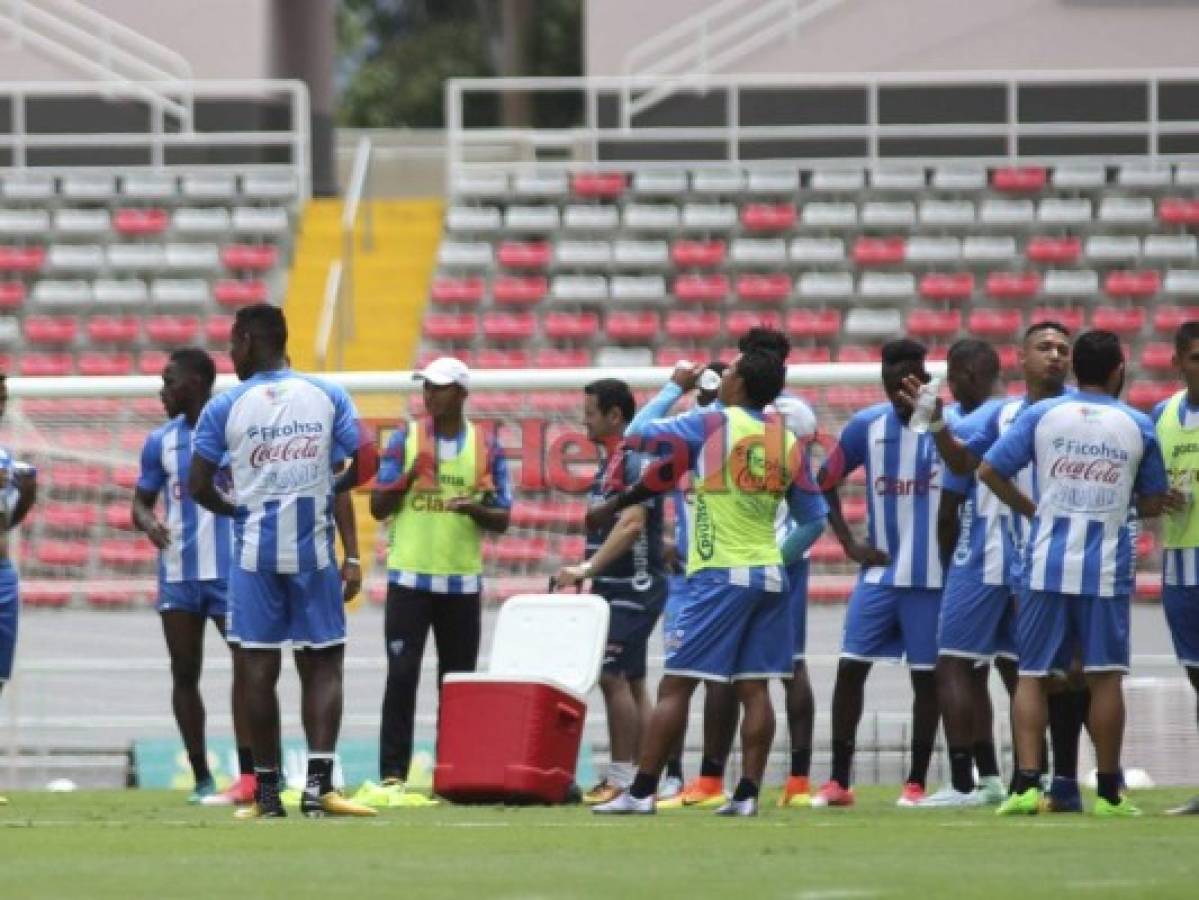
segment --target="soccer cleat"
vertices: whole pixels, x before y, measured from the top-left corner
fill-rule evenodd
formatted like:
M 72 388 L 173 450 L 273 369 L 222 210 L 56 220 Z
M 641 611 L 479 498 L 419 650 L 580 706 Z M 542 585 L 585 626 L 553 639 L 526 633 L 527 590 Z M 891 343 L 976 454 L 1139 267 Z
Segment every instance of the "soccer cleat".
M 8 805 L 9 801 L 6 797 L 0 796 L 0 806 L 4 806 Z
M 844 787 L 834 780 L 828 780 L 811 799 L 811 806 L 816 808 L 835 807 L 849 807 L 854 805 L 855 797 L 851 788 Z
M 601 780 L 583 795 L 583 803 L 590 806 L 609 802 L 615 799 L 623 790 L 605 780 Z
M 256 776 L 250 774 L 243 774 L 225 791 L 204 797 L 200 802 L 203 806 L 242 806 L 250 804 L 254 801 L 257 782 Z
M 295 809 L 299 809 L 301 802 L 301 791 L 297 788 L 288 788 L 280 791 L 279 796 L 282 805 L 286 808 Z
M 622 791 L 612 800 L 591 807 L 593 813 L 603 815 L 651 815 L 655 813 L 655 799 L 652 795 L 645 798 L 634 798 L 629 791 Z
M 714 808 L 721 806 L 728 799 L 724 792 L 723 776 L 698 776 L 684 786 L 680 793 L 661 804 L 663 809 L 675 809 L 683 807 Z
M 247 820 L 263 818 L 284 818 L 287 814 L 282 804 L 278 802 L 268 802 L 256 801 L 249 805 L 238 808 L 234 813 L 234 818 L 240 820 Z
M 914 804 L 916 808 L 972 808 L 982 804 L 976 797 L 976 791 L 966 792 L 957 791 L 952 785 L 948 785 L 930 795 L 925 796 Z
M 408 792 L 404 783 L 390 778 L 379 785 L 369 780 L 364 782 L 352 799 L 356 803 L 373 808 L 411 808 L 437 806 L 441 802 L 416 792 Z
M 793 807 L 797 808 L 810 806 L 812 802 L 810 783 L 808 776 L 789 776 L 777 803 L 779 807 Z
M 210 777 L 201 781 L 197 782 L 193 790 L 187 799 L 187 803 L 193 805 L 198 805 L 204 803 L 206 799 L 217 794 L 215 783 Z
M 306 789 L 301 795 L 300 808 L 303 815 L 310 818 L 329 816 L 368 817 L 378 816 L 376 810 L 348 799 L 341 795 L 338 791 L 332 790 L 320 795 Z
M 1182 805 L 1166 810 L 1166 814 L 1171 816 L 1190 815 L 1199 815 L 1199 795 L 1192 798 Z
M 683 789 L 683 782 L 681 778 L 671 776 L 667 776 L 663 778 L 657 797 L 659 802 L 670 800 L 680 795 Z
M 896 803 L 898 807 L 909 808 L 917 806 L 920 802 L 926 798 L 926 792 L 924 787 L 918 783 L 914 782 L 907 782 L 903 787 L 901 794 Z
M 1041 795 L 1039 790 L 1033 786 L 1022 793 L 1012 793 L 996 810 L 996 814 L 1000 816 L 1029 815 L 1036 815 L 1041 809 Z
M 1055 813 L 1079 813 L 1083 811 L 1082 800 L 1077 780 L 1054 776 L 1051 782 L 1051 786 L 1044 796 L 1043 805 L 1044 811 Z
M 758 815 L 758 801 L 755 796 L 741 800 L 731 799 L 715 810 L 715 815 L 726 817 L 750 817 Z
M 1006 797 L 1006 790 L 1002 780 L 999 776 L 981 776 L 974 792 L 976 801 L 975 805 L 997 806 L 1003 802 Z
M 1134 805 L 1126 797 L 1122 797 L 1118 803 L 1112 803 L 1104 798 L 1097 798 L 1092 811 L 1094 816 L 1101 818 L 1130 818 L 1142 816 L 1142 811 Z

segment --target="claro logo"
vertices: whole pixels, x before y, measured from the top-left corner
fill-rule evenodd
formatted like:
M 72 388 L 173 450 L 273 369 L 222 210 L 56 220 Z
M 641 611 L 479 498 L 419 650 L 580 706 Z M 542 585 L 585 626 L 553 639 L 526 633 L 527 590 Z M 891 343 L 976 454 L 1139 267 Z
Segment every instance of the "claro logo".
M 874 493 L 881 496 L 895 496 L 899 497 L 916 496 L 926 496 L 932 491 L 940 488 L 937 479 L 939 473 L 937 469 L 932 469 L 927 478 L 897 478 L 881 475 L 875 478 L 873 483 Z

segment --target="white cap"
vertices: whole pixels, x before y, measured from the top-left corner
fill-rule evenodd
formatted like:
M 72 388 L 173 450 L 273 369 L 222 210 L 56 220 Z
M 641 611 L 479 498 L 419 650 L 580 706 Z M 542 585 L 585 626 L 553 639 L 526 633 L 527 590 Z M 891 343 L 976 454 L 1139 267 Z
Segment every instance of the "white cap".
M 469 369 L 465 363 L 453 357 L 439 357 L 430 362 L 424 369 L 414 373 L 414 380 L 425 381 L 437 386 L 457 384 L 465 388 L 469 387 L 470 375 Z

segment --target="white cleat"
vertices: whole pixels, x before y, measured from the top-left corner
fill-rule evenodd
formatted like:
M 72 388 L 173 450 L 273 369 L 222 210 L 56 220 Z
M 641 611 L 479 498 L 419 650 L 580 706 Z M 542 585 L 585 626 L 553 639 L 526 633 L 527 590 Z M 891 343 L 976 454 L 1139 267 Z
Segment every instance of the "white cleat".
M 974 794 L 978 805 L 998 806 L 1006 799 L 1007 787 L 998 775 L 980 777 Z
M 657 795 L 658 800 L 667 800 L 672 799 L 680 794 L 683 788 L 683 782 L 681 778 L 668 776 L 663 779 Z
M 751 797 L 743 800 L 730 799 L 715 811 L 715 815 L 727 817 L 750 817 L 758 815 L 758 803 L 757 798 Z
M 592 813 L 603 815 L 651 815 L 655 813 L 655 798 L 652 796 L 644 798 L 634 798 L 627 789 L 611 801 L 593 806 Z
M 973 808 L 982 804 L 976 797 L 977 792 L 959 792 L 950 785 L 944 787 L 932 794 L 925 797 L 914 804 L 915 808 Z

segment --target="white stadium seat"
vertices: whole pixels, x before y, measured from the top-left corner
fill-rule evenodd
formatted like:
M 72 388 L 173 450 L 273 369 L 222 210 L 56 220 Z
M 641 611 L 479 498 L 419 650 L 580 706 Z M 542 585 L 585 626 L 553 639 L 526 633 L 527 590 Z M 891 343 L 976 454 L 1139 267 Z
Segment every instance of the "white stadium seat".
M 452 191 L 453 196 L 496 198 L 504 197 L 508 191 L 508 179 L 506 174 L 502 172 L 461 173 L 453 182 Z
M 487 268 L 493 265 L 493 253 L 492 244 L 485 242 L 473 242 L 441 241 L 438 252 L 438 261 L 440 265 L 452 267 L 473 268 Z
M 749 264 L 784 264 L 787 259 L 787 247 L 784 239 L 760 239 L 740 238 L 733 241 L 730 250 L 730 257 L 734 263 Z
M 21 333 L 19 321 L 16 317 L 8 316 L 0 316 L 0 345 L 11 345 L 20 342 L 21 338 Z
M 796 292 L 798 297 L 806 299 L 845 299 L 852 296 L 854 287 L 852 275 L 847 272 L 807 272 L 800 275 L 796 285 Z
M 59 234 L 98 236 L 108 234 L 111 230 L 111 217 L 108 209 L 61 209 L 54 212 L 54 231 Z
M 172 270 L 189 271 L 203 271 L 220 269 L 221 265 L 219 249 L 216 244 L 196 243 L 168 243 L 165 250 L 166 256 L 165 267 Z
M 150 290 L 150 299 L 154 305 L 166 307 L 187 307 L 205 305 L 210 301 L 210 290 L 207 282 L 202 279 L 189 278 L 183 279 L 160 278 L 153 281 Z
M 1096 271 L 1085 269 L 1080 270 L 1050 270 L 1045 273 L 1042 282 L 1041 292 L 1048 296 L 1060 297 L 1065 296 L 1076 296 L 1083 297 L 1095 295 L 1099 290 L 1099 276 Z
M 685 172 L 676 170 L 647 170 L 633 173 L 632 190 L 634 194 L 645 196 L 676 196 L 687 192 L 687 178 Z
M 166 262 L 166 252 L 164 246 L 159 244 L 112 244 L 107 249 L 107 262 L 110 268 L 116 270 L 144 270 L 151 271 L 163 268 Z
M 187 173 L 182 179 L 182 194 L 185 198 L 196 199 L 232 200 L 237 194 L 234 176 L 229 173 L 211 172 Z
M 620 347 L 602 347 L 596 352 L 595 363 L 596 367 L 607 368 L 638 367 L 653 365 L 653 352 L 650 348 Z
M 264 170 L 259 172 L 248 172 L 241 177 L 243 196 L 250 199 L 277 200 L 290 200 L 296 198 L 299 194 L 296 178 L 293 172 Z
M 795 238 L 790 245 L 790 257 L 792 262 L 804 264 L 825 263 L 839 263 L 844 261 L 846 253 L 843 238 Z
M 850 309 L 845 317 L 844 331 L 847 336 L 859 339 L 886 339 L 898 336 L 903 333 L 902 313 L 897 309 L 859 309 Z
M 505 228 L 512 231 L 531 232 L 551 232 L 559 229 L 560 219 L 559 211 L 556 206 L 546 205 L 511 205 L 504 211 L 504 224 Z
M 446 217 L 447 227 L 450 231 L 465 232 L 482 232 L 495 231 L 500 228 L 502 220 L 501 212 L 498 208 L 489 207 L 451 206 L 447 211 Z
M 862 301 L 886 301 L 909 298 L 915 294 L 916 286 L 914 274 L 907 272 L 864 272 L 861 277 L 858 286 L 858 295 Z
M 1120 166 L 1117 171 L 1117 184 L 1123 187 L 1148 188 L 1168 187 L 1171 183 L 1171 170 L 1169 164 L 1144 161 L 1133 163 L 1126 163 Z
M 688 203 L 683 206 L 682 217 L 682 224 L 685 229 L 700 230 L 726 230 L 734 227 L 737 223 L 738 212 L 736 206 L 732 204 L 712 204 Z
M 173 198 L 176 194 L 177 185 L 175 176 L 158 172 L 146 172 L 125 174 L 121 179 L 121 192 L 124 197 L 142 200 L 165 200 Z
M 116 194 L 115 176 L 106 172 L 80 172 L 67 174 L 62 177 L 61 186 L 62 195 L 70 199 L 105 200 L 113 198 Z
M 1102 222 L 1109 223 L 1118 223 L 1137 224 L 1153 222 L 1155 218 L 1154 202 L 1151 198 L 1143 197 L 1104 197 L 1100 204 L 1098 219 Z
M 0 235 L 43 235 L 50 229 L 50 215 L 46 209 L 2 209 L 0 213 Z
M 12 172 L 5 176 L 3 184 L 3 195 L 6 199 L 15 200 L 34 200 L 41 201 L 50 199 L 55 193 L 55 183 L 53 177 L 48 174 L 32 171 Z
M 623 212 L 623 223 L 626 228 L 643 231 L 675 231 L 680 225 L 680 212 L 677 206 L 666 204 L 627 204 Z
M 926 182 L 925 170 L 918 167 L 882 167 L 871 172 L 870 180 L 872 188 L 882 191 L 918 192 L 924 189 Z
M 851 169 L 821 169 L 813 170 L 810 176 L 809 183 L 810 189 L 814 191 L 835 192 L 854 192 L 859 191 L 865 186 L 865 171 L 857 167 Z
M 1140 241 L 1138 237 L 1132 236 L 1113 236 L 1093 235 L 1086 239 L 1084 245 L 1084 254 L 1087 258 L 1104 261 L 1121 261 L 1134 259 L 1140 255 Z
M 1007 236 L 971 236 L 964 239 L 962 245 L 962 257 L 964 261 L 984 263 L 997 262 L 1003 262 L 1013 259 L 1018 255 L 1015 237 Z
M 550 295 L 553 300 L 567 302 L 591 302 L 607 300 L 609 294 L 608 280 L 604 276 L 592 275 L 561 275 L 553 278 L 551 285 Z
M 848 202 L 811 202 L 801 206 L 800 215 L 800 221 L 805 225 L 823 227 L 850 227 L 857 224 L 858 214 L 856 204 Z
M 909 227 L 915 224 L 916 218 L 915 204 L 909 201 L 866 201 L 861 208 L 861 219 L 863 224 L 867 226 L 898 227 Z
M 85 306 L 94 302 L 91 282 L 75 279 L 67 280 L 41 279 L 33 287 L 32 299 L 35 304 L 46 307 L 70 307 Z
M 942 200 L 926 200 L 920 203 L 919 212 L 919 219 L 922 224 L 942 226 L 958 226 L 974 224 L 976 214 L 974 205 L 971 201 L 961 200 L 948 201 Z
M 563 227 L 569 231 L 611 231 L 619 228 L 619 209 L 615 206 L 573 205 L 566 207 L 563 213 Z
M 208 234 L 223 235 L 229 232 L 231 227 L 231 217 L 228 209 L 224 207 L 180 207 L 172 212 L 171 226 L 174 231 L 183 234 Z
M 612 299 L 616 301 L 627 301 L 654 302 L 666 299 L 668 295 L 665 277 L 660 275 L 616 275 L 611 278 L 610 289 Z
M 1104 166 L 1099 163 L 1080 161 L 1059 163 L 1052 169 L 1051 180 L 1053 187 L 1061 189 L 1076 189 L 1081 190 L 1102 188 L 1106 182 L 1106 174 Z
M 559 197 L 567 193 L 568 184 L 566 175 L 562 173 L 539 172 L 541 173 L 522 173 L 515 176 L 513 184 L 513 191 L 516 196 L 525 198 L 530 197 Z
M 1089 223 L 1092 219 L 1093 209 L 1092 200 L 1085 198 L 1070 198 L 1048 197 L 1041 200 L 1037 212 L 1037 221 L 1042 224 L 1065 225 L 1076 225 Z
M 799 188 L 799 175 L 796 169 L 772 169 L 770 170 L 749 170 L 746 188 L 748 192 L 760 194 L 791 194 L 797 192 Z
M 985 168 L 981 166 L 945 166 L 934 169 L 932 179 L 933 189 L 957 191 L 974 191 L 984 189 L 987 185 L 987 173 Z
M 691 183 L 693 193 L 701 195 L 721 195 L 741 193 L 746 188 L 746 177 L 744 171 L 737 169 L 726 170 L 716 169 L 701 169 L 692 173 Z
M 1175 176 L 1175 182 L 1178 186 L 1189 187 L 1199 187 L 1199 162 L 1182 162 L 1177 165 Z
M 913 236 L 906 243 L 905 254 L 907 261 L 927 263 L 955 262 L 961 258 L 961 240 L 954 237 L 935 237 Z
M 1167 294 L 1174 295 L 1199 296 L 1199 270 L 1191 269 L 1183 270 L 1168 270 L 1163 283 L 1163 291 Z
M 666 266 L 669 262 L 669 247 L 665 241 L 619 240 L 613 244 L 613 258 L 616 265 L 646 268 Z
M 240 234 L 273 235 L 283 235 L 288 233 L 290 228 L 287 210 L 281 207 L 238 207 L 233 210 L 232 221 L 233 230 Z
M 1194 260 L 1199 252 L 1199 240 L 1195 235 L 1152 235 L 1144 237 L 1143 248 L 1143 256 L 1148 259 L 1171 260 Z
M 554 248 L 554 257 L 556 264 L 564 266 L 603 266 L 609 264 L 612 259 L 612 245 L 606 241 L 559 241 Z
M 47 256 L 46 263 L 47 269 L 63 271 L 94 271 L 102 268 L 104 264 L 104 252 L 102 247 L 98 245 L 85 245 L 55 244 L 50 247 Z
M 1027 199 L 988 198 L 982 202 L 979 211 L 979 220 L 982 224 L 1007 226 L 1016 225 L 1027 225 L 1033 222 L 1036 214 L 1033 202 Z
M 149 294 L 145 282 L 137 279 L 97 279 L 93 287 L 96 305 L 125 306 L 141 305 L 147 302 Z

